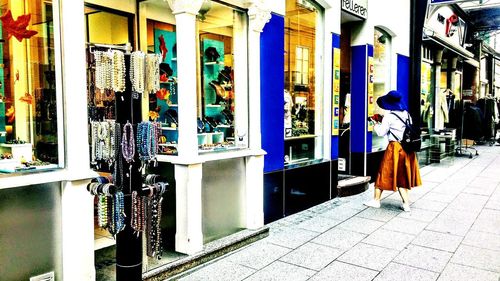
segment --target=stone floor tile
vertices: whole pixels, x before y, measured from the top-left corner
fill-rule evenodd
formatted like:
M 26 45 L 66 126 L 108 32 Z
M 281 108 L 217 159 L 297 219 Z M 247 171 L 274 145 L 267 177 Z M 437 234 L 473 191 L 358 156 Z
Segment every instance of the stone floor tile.
M 462 242 L 462 244 L 475 247 L 488 249 L 498 251 L 500 251 L 500 235 L 490 233 L 474 231 L 469 231 Z
M 455 199 L 456 195 L 454 194 L 447 194 L 435 192 L 430 192 L 421 198 L 423 199 L 432 201 L 436 201 L 440 202 L 449 203 L 453 201 Z
M 464 222 L 459 220 L 447 218 L 437 218 L 427 226 L 426 229 L 427 230 L 449 234 L 460 236 L 465 236 L 471 227 L 472 222 Z
M 353 265 L 337 261 L 335 261 L 329 265 L 311 278 L 310 281 L 326 281 L 324 280 L 333 281 L 368 281 L 373 279 L 378 273 L 378 271 L 376 271 Z
M 294 249 L 302 245 L 319 235 L 317 232 L 315 232 L 295 227 L 290 228 L 283 231 L 270 236 L 266 239 L 268 243 L 270 243 L 284 247 L 291 248 L 289 249 Z
M 271 264 L 263 269 L 252 275 L 244 281 L 280 281 L 284 280 L 297 281 L 307 280 L 317 272 L 305 268 L 278 261 Z
M 464 237 L 437 232 L 432 231 L 424 230 L 417 236 L 415 240 L 412 241 L 412 244 L 444 251 L 453 252 L 457 249 L 461 242 Z
M 343 229 L 357 232 L 365 234 L 370 234 L 384 224 L 384 223 L 379 221 L 368 219 L 357 217 L 353 217 L 349 219 L 338 225 L 338 227 Z
M 411 208 L 423 209 L 425 210 L 436 211 L 440 212 L 445 209 L 448 204 L 441 202 L 434 201 L 423 199 L 421 199 L 411 204 Z
M 364 239 L 362 242 L 365 243 L 382 247 L 401 251 L 416 237 L 415 235 L 399 232 L 383 229 L 382 228 L 377 230 Z
M 469 186 L 484 188 L 493 187 L 493 189 L 500 183 L 500 179 L 496 179 L 481 177 L 479 176 L 469 183 Z
M 398 217 L 403 218 L 420 221 L 425 222 L 430 222 L 436 218 L 439 213 L 440 212 L 414 208 L 409 212 L 401 212 L 398 216 Z
M 484 206 L 488 200 L 488 196 L 474 194 L 460 193 L 455 199 L 455 200 L 448 205 L 448 209 L 449 208 L 466 211 L 470 212 L 471 211 L 480 211 Z
M 362 210 L 341 206 L 340 206 L 328 211 L 321 214 L 320 215 L 331 219 L 344 221 L 355 215 L 361 211 Z
M 373 281 L 433 281 L 437 279 L 439 275 L 438 273 L 405 265 L 397 263 L 391 262 Z
M 500 210 L 500 199 L 496 199 L 492 197 L 491 197 L 486 204 L 484 208 L 487 209 L 489 209 Z
M 398 251 L 376 246 L 363 243 L 359 243 L 339 257 L 337 260 L 375 270 L 381 270 L 390 262 L 394 259 L 399 252 Z
M 357 214 L 356 217 L 359 217 L 374 220 L 385 222 L 389 221 L 390 220 L 401 212 L 402 211 L 396 211 L 388 209 L 382 208 L 367 208 L 367 209 Z
M 249 267 L 255 269 L 260 269 L 270 264 L 274 261 L 280 258 L 291 251 L 290 249 L 283 247 L 264 242 L 262 242 L 253 244 L 246 248 L 228 256 L 227 261 Z
M 495 272 L 500 273 L 500 251 L 496 251 L 485 249 L 473 247 L 465 245 L 461 245 L 457 250 L 453 256 L 451 262 L 459 264 L 478 268 Z
M 496 281 L 500 280 L 500 273 L 490 272 L 492 271 L 487 271 L 476 268 L 466 266 L 452 263 L 449 263 L 439 277 L 438 281 L 455 281 L 459 280 L 482 281 Z
M 297 228 L 299 228 L 303 229 L 320 233 L 324 232 L 330 229 L 340 223 L 341 223 L 341 221 L 328 218 L 329 217 L 316 216 L 301 223 L 297 225 Z
M 479 215 L 472 227 L 472 230 L 492 233 L 496 234 L 500 234 L 500 210 L 484 209 L 483 210 Z
M 342 250 L 314 243 L 307 243 L 294 250 L 280 259 L 281 261 L 318 271 L 322 269 L 334 260 L 344 252 L 344 250 Z
M 421 232 L 427 225 L 427 223 L 419 221 L 411 220 L 403 218 L 397 217 L 395 217 L 384 225 L 383 228 L 386 229 L 415 235 Z
M 315 238 L 311 242 L 315 243 L 345 250 L 350 248 L 366 237 L 366 235 L 359 233 L 341 229 L 337 227 L 331 229 Z
M 401 252 L 394 260 L 396 262 L 419 268 L 436 272 L 441 272 L 444 268 L 450 259 L 453 254 L 448 252 L 423 247 L 414 245 L 409 245 L 406 249 Z
M 233 281 L 242 280 L 249 276 L 255 272 L 255 270 L 244 266 L 232 263 L 227 261 L 222 260 L 205 266 L 191 274 L 178 280 L 183 281 Z

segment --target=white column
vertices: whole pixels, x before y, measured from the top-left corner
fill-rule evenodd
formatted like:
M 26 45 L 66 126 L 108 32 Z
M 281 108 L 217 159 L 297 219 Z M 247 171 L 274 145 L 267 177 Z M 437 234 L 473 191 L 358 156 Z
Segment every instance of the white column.
M 242 210 L 245 214 L 245 227 L 249 229 L 258 229 L 264 225 L 263 198 L 263 188 L 264 184 L 263 179 L 264 155 L 246 157 L 246 177 L 244 210 Z
M 78 181 L 76 182 L 63 182 L 62 185 L 63 190 L 62 195 L 62 245 L 63 267 L 63 280 L 95 280 L 94 253 L 94 244 L 93 197 L 86 189 L 87 181 Z
M 175 250 L 180 253 L 193 254 L 202 250 L 203 246 L 202 219 L 202 197 L 201 190 L 202 168 L 202 164 L 196 164 L 192 165 L 175 165 L 176 193 L 176 223 Z
M 196 60 L 197 56 L 196 47 L 196 16 L 202 4 L 202 0 L 167 0 L 176 18 L 176 29 L 178 73 L 178 104 L 179 108 L 178 113 L 179 123 L 178 152 L 178 156 L 184 159 L 192 159 L 198 155 L 197 128 L 196 122 L 197 114 L 197 97 Z
M 249 147 L 252 149 L 261 149 L 261 140 L 260 95 L 260 43 L 260 35 L 266 23 L 270 20 L 271 16 L 270 10 L 265 7 L 264 1 L 260 0 L 258 1 L 250 1 L 248 10 L 249 22 L 248 42 L 249 48 L 248 61 L 249 109 Z

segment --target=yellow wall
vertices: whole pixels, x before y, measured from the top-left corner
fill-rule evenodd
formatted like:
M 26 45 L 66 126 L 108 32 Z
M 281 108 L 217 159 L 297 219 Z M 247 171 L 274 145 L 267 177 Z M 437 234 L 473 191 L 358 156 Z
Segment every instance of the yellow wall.
M 114 15 L 109 13 L 103 12 L 97 12 L 99 13 L 90 14 L 88 15 L 89 23 L 89 41 L 93 43 L 118 44 L 122 44 L 130 42 L 128 38 L 128 29 L 127 18 L 122 16 Z

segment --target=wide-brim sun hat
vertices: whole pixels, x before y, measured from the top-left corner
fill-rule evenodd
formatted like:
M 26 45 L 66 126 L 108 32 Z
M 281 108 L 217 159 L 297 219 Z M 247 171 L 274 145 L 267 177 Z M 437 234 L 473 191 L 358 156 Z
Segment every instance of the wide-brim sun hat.
M 382 96 L 377 99 L 377 103 L 380 108 L 387 110 L 395 111 L 399 111 L 406 110 L 406 106 L 402 103 L 401 98 L 402 100 L 402 94 L 399 92 L 395 90 L 390 90 L 386 95 Z

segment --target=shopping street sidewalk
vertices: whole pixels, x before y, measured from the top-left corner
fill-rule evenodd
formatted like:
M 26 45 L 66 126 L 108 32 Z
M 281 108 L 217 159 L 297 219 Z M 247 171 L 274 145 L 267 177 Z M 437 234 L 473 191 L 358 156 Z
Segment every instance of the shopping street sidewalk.
M 373 187 L 359 195 L 335 199 L 270 224 L 270 233 L 268 237 L 198 268 L 180 277 L 182 281 L 195 280 L 260 280 L 399 280 L 463 280 L 500 281 L 500 146 L 484 146 L 478 147 L 479 155 L 473 159 L 465 157 L 456 157 L 439 164 L 423 167 L 421 172 L 424 185 L 411 191 L 412 211 L 408 213 L 401 210 L 399 193 L 386 192 L 380 209 L 366 208 L 362 203 L 372 197 Z

